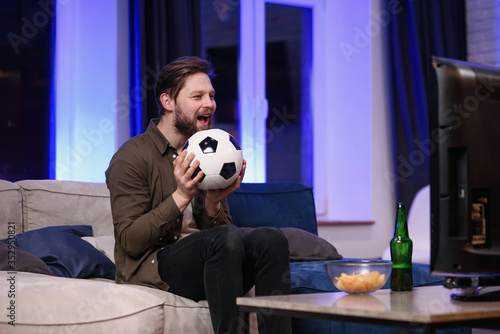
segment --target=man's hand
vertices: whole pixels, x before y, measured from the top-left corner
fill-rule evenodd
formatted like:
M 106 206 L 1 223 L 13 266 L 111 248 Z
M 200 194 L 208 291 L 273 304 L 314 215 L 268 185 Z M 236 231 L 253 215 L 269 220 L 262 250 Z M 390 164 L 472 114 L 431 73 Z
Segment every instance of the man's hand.
M 232 184 L 228 188 L 216 190 L 211 190 L 207 191 L 205 202 L 205 207 L 208 215 L 214 217 L 217 215 L 220 209 L 220 202 L 239 188 L 244 176 L 246 167 L 246 162 L 244 159 L 242 163 L 242 168 L 240 174 Z
M 173 162 L 174 169 L 174 173 L 177 183 L 177 190 L 171 195 L 182 213 L 197 193 L 197 184 L 201 179 L 204 174 L 201 170 L 193 179 L 192 176 L 195 170 L 199 167 L 200 163 L 198 160 L 194 160 L 195 154 L 191 153 L 187 156 L 187 150 L 183 150 Z

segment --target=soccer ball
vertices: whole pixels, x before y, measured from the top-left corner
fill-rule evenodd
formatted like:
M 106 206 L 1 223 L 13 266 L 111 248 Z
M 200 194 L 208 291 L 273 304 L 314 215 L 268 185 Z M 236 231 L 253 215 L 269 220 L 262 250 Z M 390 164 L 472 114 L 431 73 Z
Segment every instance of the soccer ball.
M 189 138 L 183 150 L 187 150 L 189 155 L 192 151 L 195 155 L 195 159 L 199 160 L 200 164 L 198 168 L 193 174 L 193 179 L 201 169 L 205 174 L 201 181 L 197 185 L 198 189 L 207 190 L 224 189 L 233 183 L 241 171 L 242 165 L 242 152 L 239 144 L 233 136 L 223 130 L 217 129 L 210 129 L 208 130 L 202 130 L 197 132 Z

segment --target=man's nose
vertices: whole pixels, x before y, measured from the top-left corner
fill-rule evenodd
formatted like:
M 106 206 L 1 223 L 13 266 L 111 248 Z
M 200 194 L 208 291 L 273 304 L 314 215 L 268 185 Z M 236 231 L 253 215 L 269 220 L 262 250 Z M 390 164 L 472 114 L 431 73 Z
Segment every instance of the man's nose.
M 207 96 L 204 96 L 203 101 L 203 107 L 208 108 L 212 108 L 213 104 L 213 100 L 209 95 L 205 95 Z

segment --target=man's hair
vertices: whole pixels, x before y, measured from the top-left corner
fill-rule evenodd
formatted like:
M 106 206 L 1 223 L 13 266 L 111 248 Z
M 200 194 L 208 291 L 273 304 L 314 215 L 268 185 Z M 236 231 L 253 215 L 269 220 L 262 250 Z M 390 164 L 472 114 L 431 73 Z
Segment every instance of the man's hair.
M 187 78 L 192 75 L 198 73 L 204 73 L 208 75 L 211 80 L 214 76 L 212 64 L 208 61 L 192 56 L 185 56 L 177 59 L 165 66 L 160 72 L 156 81 L 154 91 L 155 89 L 155 95 L 156 101 L 160 114 L 165 113 L 159 97 L 164 93 L 168 94 L 173 101 L 175 102 L 180 91 L 185 85 Z

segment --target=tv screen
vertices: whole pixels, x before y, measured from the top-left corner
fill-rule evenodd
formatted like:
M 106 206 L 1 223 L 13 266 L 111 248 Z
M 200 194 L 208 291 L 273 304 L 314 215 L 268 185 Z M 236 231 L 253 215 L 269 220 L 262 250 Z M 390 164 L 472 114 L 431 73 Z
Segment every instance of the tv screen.
M 500 69 L 493 67 L 456 60 L 436 57 L 432 57 L 432 66 L 429 96 L 429 106 L 430 134 L 429 138 L 431 198 L 431 274 L 445 277 L 445 286 L 449 288 L 458 288 L 470 292 L 477 293 L 477 287 L 485 286 L 500 285 Z

